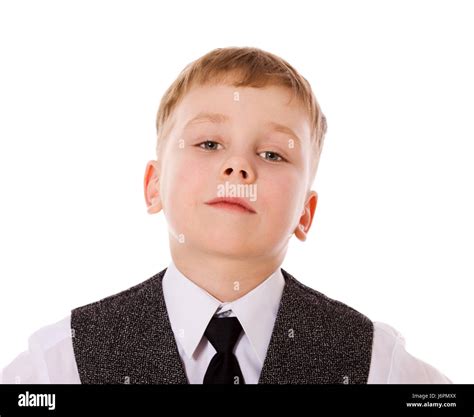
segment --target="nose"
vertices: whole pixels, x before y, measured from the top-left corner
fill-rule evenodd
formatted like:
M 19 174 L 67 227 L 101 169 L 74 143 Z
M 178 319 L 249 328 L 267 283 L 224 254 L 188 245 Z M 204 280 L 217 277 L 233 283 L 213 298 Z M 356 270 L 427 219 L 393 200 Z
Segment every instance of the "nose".
M 256 176 L 254 171 L 248 162 L 243 158 L 237 157 L 233 157 L 226 161 L 223 166 L 221 173 L 221 178 L 224 180 L 228 180 L 237 176 L 236 181 L 240 181 L 243 180 L 247 183 L 251 183 L 255 182 Z

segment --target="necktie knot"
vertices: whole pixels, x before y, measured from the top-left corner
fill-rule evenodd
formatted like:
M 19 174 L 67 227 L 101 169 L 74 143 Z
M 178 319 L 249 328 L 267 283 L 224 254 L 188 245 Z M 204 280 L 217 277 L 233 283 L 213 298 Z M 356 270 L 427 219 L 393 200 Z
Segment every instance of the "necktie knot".
M 228 317 L 226 318 L 212 318 L 205 331 L 205 335 L 209 341 L 218 353 L 232 352 L 235 345 L 242 330 L 242 327 L 237 317 Z

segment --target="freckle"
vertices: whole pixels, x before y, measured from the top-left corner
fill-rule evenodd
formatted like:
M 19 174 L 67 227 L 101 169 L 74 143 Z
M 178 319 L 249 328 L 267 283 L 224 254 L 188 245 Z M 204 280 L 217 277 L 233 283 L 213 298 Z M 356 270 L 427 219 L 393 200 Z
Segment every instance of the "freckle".
M 240 101 L 239 91 L 238 93 L 237 91 L 233 93 L 233 97 L 234 101 Z

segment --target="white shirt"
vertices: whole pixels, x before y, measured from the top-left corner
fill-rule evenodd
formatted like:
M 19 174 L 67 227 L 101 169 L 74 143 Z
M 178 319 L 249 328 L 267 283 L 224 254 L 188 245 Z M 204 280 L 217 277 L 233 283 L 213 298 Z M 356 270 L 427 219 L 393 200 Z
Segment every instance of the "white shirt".
M 234 348 L 246 384 L 254 384 L 258 381 L 270 340 L 284 286 L 284 278 L 279 268 L 258 286 L 244 296 L 232 302 L 222 303 L 183 275 L 171 261 L 163 278 L 163 291 L 166 305 L 179 353 L 189 382 L 193 384 L 200 384 L 215 350 L 204 336 L 205 329 L 213 315 L 222 316 L 236 316 L 242 325 L 243 331 Z M 71 317 L 69 315 L 58 322 L 41 328 L 29 337 L 29 349 L 16 357 L 0 374 L 0 383 L 45 384 L 81 384 L 73 350 L 70 323 Z M 368 384 L 448 384 L 453 382 L 431 366 L 408 353 L 405 349 L 405 341 L 399 332 L 390 326 L 380 322 L 374 322 L 374 332 L 371 363 L 368 379 Z

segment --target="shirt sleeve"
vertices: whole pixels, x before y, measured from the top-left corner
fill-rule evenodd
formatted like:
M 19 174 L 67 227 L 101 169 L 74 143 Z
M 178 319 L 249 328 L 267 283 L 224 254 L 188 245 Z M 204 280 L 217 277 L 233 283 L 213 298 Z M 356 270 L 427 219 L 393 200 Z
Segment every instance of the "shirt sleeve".
M 79 384 L 80 380 L 73 350 L 70 326 L 70 316 L 67 317 L 58 322 L 40 329 L 31 335 L 28 340 L 28 350 L 21 353 L 9 364 L 0 372 L 0 384 Z
M 405 348 L 405 340 L 401 334 L 395 329 L 387 324 L 379 322 L 374 322 L 374 336 L 371 365 L 368 383 L 381 384 L 453 384 L 451 380 L 435 368 L 407 352 Z

